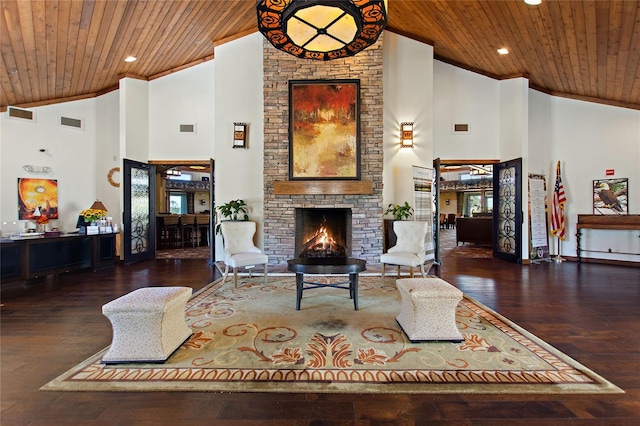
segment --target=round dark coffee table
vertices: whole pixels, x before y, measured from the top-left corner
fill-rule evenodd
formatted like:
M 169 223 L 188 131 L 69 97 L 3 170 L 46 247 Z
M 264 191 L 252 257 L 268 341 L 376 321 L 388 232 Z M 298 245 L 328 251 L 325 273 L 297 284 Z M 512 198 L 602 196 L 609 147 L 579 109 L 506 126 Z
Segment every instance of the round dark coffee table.
M 300 310 L 300 306 L 303 290 L 324 287 L 340 288 L 349 290 L 350 297 L 354 302 L 354 308 L 358 311 L 358 274 L 366 269 L 366 261 L 360 259 L 350 258 L 296 258 L 288 260 L 288 270 L 296 273 L 296 310 Z M 304 281 L 304 274 L 320 274 L 324 275 L 343 274 L 349 274 L 349 281 L 328 284 L 308 281 Z

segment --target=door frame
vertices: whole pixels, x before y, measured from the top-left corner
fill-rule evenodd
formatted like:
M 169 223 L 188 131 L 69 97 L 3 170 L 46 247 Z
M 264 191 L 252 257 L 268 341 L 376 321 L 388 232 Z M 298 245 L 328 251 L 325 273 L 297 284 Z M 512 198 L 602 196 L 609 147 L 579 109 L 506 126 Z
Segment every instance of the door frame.
M 155 165 L 170 166 L 174 167 L 179 166 L 202 166 L 210 169 L 210 173 L 209 208 L 210 212 L 209 219 L 209 235 L 208 235 L 210 251 L 209 265 L 215 264 L 215 160 L 211 158 L 208 160 L 149 160 L 149 164 Z
M 436 197 L 435 202 L 435 211 L 434 226 L 436 226 L 436 232 L 434 232 L 435 240 L 435 257 L 434 261 L 437 265 L 441 264 L 440 253 L 439 216 L 440 212 L 440 195 L 441 191 L 440 184 L 440 179 L 441 173 L 440 168 L 444 166 L 461 166 L 499 164 L 501 160 L 495 159 L 445 159 L 437 158 L 433 160 L 435 182 L 434 197 Z

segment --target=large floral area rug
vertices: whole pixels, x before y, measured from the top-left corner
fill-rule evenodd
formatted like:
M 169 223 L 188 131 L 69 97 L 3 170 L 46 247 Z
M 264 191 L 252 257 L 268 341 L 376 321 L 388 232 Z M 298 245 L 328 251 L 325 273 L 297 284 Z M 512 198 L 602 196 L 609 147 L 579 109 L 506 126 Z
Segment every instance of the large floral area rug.
M 214 283 L 195 295 L 187 305 L 186 320 L 195 333 L 163 364 L 124 364 L 107 366 L 100 363 L 102 351 L 44 386 L 42 390 L 93 391 L 186 391 L 327 392 L 387 393 L 611 393 L 623 392 L 614 385 L 493 311 L 467 296 L 457 306 L 457 324 L 465 340 L 461 343 L 438 342 L 410 343 L 395 320 L 400 308 L 400 296 L 391 278 L 383 286 L 379 276 L 361 276 L 359 286 L 359 310 L 355 311 L 347 289 L 323 288 L 305 290 L 300 311 L 295 310 L 295 278 L 291 276 L 270 276 L 265 286 L 260 279 L 243 279 L 237 290 L 229 280 L 226 284 Z M 342 277 L 313 277 L 325 282 Z

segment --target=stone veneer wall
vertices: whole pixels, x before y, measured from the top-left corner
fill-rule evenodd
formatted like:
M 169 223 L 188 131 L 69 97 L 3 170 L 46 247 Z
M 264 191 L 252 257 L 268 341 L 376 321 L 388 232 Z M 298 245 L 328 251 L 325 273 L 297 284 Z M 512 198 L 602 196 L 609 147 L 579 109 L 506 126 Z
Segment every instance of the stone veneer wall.
M 323 62 L 319 61 L 299 59 L 276 49 L 264 40 L 264 192 L 264 251 L 269 257 L 269 264 L 283 264 L 294 255 L 294 209 L 298 207 L 316 208 L 352 208 L 352 256 L 363 259 L 371 263 L 379 263 L 379 257 L 382 252 L 382 213 L 383 125 L 383 35 L 376 44 L 353 57 Z M 274 181 L 288 181 L 289 160 L 288 142 L 289 111 L 288 106 L 288 80 L 306 80 L 326 79 L 360 79 L 361 179 L 373 181 L 373 193 L 365 195 L 274 195 Z

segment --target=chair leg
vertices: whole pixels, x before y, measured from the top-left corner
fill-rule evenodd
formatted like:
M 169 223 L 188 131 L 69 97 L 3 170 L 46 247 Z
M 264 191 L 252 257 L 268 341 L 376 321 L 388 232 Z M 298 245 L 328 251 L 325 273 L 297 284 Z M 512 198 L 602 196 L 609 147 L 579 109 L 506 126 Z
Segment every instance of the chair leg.
M 382 267 L 381 276 L 382 284 L 384 284 L 385 280 L 385 265 L 386 264 L 382 263 Z
M 228 277 L 229 267 L 228 265 L 225 265 L 225 269 L 224 274 L 223 283 L 225 283 Z
M 423 279 L 424 277 L 425 279 L 426 275 L 424 267 L 424 264 L 421 264 L 420 267 Z
M 267 283 L 268 268 L 266 262 L 264 265 L 264 285 L 268 284 Z
M 414 269 L 411 265 L 410 270 L 410 278 L 414 278 Z
M 237 267 L 235 267 L 233 268 L 234 280 L 234 288 L 237 288 Z

